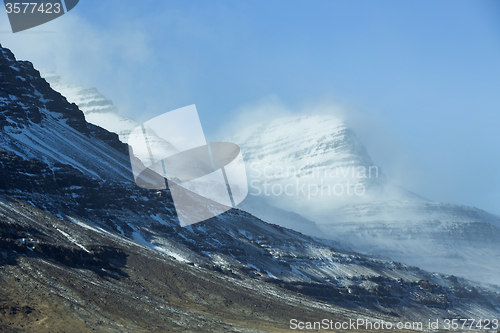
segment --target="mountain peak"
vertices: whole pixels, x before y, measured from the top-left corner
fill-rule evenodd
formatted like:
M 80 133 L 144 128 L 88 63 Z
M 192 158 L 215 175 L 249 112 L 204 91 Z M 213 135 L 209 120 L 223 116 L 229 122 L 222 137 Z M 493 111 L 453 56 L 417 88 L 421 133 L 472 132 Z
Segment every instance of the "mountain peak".
M 314 164 L 319 167 L 336 163 L 340 166 L 348 164 L 365 165 L 374 165 L 365 148 L 353 132 L 340 118 L 330 115 L 315 115 L 313 116 L 300 116 L 281 118 L 266 122 L 253 125 L 240 131 L 228 140 L 241 144 L 244 154 L 244 158 L 248 161 L 267 163 L 274 161 L 287 162 L 295 162 Z
M 83 114 L 75 104 L 71 104 L 59 93 L 51 89 L 50 85 L 41 77 L 39 72 L 34 68 L 32 63 L 27 61 L 17 61 L 14 55 L 9 49 L 1 48 L 0 61 L 0 75 L 2 79 L 0 83 L 0 127 L 4 128 L 9 126 L 12 127 L 22 128 L 29 127 L 31 123 L 40 124 L 42 120 L 48 116 L 63 120 L 70 126 L 78 131 L 87 135 L 89 134 L 89 130 L 86 125 L 85 119 Z
M 120 160 L 120 179 L 130 179 L 128 156 L 128 147 L 118 140 L 118 135 L 109 132 L 97 126 L 87 123 L 83 113 L 76 104 L 68 102 L 66 98 L 58 92 L 53 90 L 31 63 L 26 61 L 17 61 L 11 51 L 5 48 L 0 48 L 0 128 L 3 134 L 0 140 L 3 149 L 12 152 L 25 158 L 36 158 L 53 165 L 60 163 L 69 164 L 83 172 L 99 178 L 105 175 L 112 175 L 108 172 L 110 155 Z M 95 151 L 98 155 L 89 157 L 91 151 Z M 97 156 L 102 160 L 89 162 Z
M 379 167 L 374 164 L 367 151 L 355 134 L 340 118 L 330 115 L 312 115 L 281 118 L 251 126 L 241 130 L 228 140 L 240 145 L 247 168 L 252 195 L 264 195 L 271 204 L 285 210 L 301 214 L 306 218 L 314 220 L 324 207 L 339 206 L 351 201 L 361 202 L 380 194 L 386 186 L 386 180 Z M 363 194 L 355 197 L 349 194 L 356 190 Z

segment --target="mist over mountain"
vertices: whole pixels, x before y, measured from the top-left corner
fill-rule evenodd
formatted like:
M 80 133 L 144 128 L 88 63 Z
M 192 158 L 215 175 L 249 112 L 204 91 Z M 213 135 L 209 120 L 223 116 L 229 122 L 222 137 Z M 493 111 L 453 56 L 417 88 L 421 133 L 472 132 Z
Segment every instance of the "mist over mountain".
M 135 186 L 127 146 L 120 141 L 118 135 L 86 121 L 84 113 L 45 81 L 30 62 L 16 60 L 10 49 L 0 48 L 0 281 L 0 326 L 1 330 L 40 331 L 68 330 L 75 331 L 137 331 L 144 330 L 205 332 L 210 331 L 286 331 L 291 318 L 313 321 L 328 318 L 338 321 L 360 318 L 393 322 L 434 318 L 498 318 L 500 311 L 500 290 L 497 286 L 476 283 L 450 274 L 432 273 L 408 264 L 357 253 L 357 249 L 331 240 L 309 236 L 273 223 L 273 215 L 281 223 L 291 220 L 304 226 L 316 226 L 322 232 L 328 229 L 320 223 L 278 207 L 280 200 L 258 205 L 271 220 L 263 220 L 243 210 L 233 209 L 212 219 L 183 228 L 179 224 L 169 190 L 151 191 Z M 315 139 L 313 133 L 303 136 L 304 153 L 294 155 L 288 147 L 290 135 L 283 135 L 277 146 L 260 154 L 256 150 L 247 156 L 287 162 L 306 159 L 310 151 L 314 151 L 317 165 L 326 155 L 328 163 L 335 163 L 334 149 L 342 151 L 345 158 L 336 165 L 348 165 L 348 160 L 357 156 L 357 162 L 368 166 L 371 162 L 352 134 L 340 124 L 335 133 L 326 136 L 320 143 L 321 149 L 307 148 Z M 367 189 L 384 189 L 385 179 L 363 182 Z M 187 193 L 206 208 L 215 203 Z M 315 118 L 304 120 L 308 126 L 314 126 Z M 423 205 L 428 202 L 417 197 L 415 201 Z M 291 120 L 289 124 L 301 124 L 303 120 Z M 414 195 L 400 190 L 410 200 Z
M 88 88 L 65 81 L 61 76 L 49 71 L 42 71 L 41 76 L 50 84 L 51 88 L 60 93 L 67 98 L 70 103 L 75 103 L 84 114 L 86 121 L 106 129 L 111 132 L 118 134 L 121 141 L 126 143 L 130 132 L 140 124 L 130 118 L 121 116 L 118 110 L 111 101 L 107 99 L 95 88 Z
M 316 224 L 308 233 L 321 235 L 330 239 L 351 243 L 357 251 L 405 262 L 430 270 L 461 276 L 484 282 L 500 284 L 500 245 L 497 240 L 500 236 L 500 218 L 474 207 L 429 201 L 394 184 L 371 159 L 367 151 L 351 129 L 338 117 L 326 115 L 281 118 L 251 126 L 236 133 L 228 140 L 239 144 L 243 152 L 250 184 L 250 195 L 241 207 L 261 217 L 267 209 L 260 205 L 250 204 L 254 200 L 262 201 L 286 211 L 295 213 Z M 292 218 L 287 222 L 266 214 L 267 220 L 287 227 L 296 228 Z

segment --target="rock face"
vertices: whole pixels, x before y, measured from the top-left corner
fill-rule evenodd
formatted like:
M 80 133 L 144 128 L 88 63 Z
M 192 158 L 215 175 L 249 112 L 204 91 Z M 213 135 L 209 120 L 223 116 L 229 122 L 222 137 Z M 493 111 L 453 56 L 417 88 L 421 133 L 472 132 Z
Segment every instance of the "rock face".
M 57 114 L 53 112 L 51 115 L 65 121 L 68 125 L 83 134 L 90 134 L 83 114 L 76 105 L 71 105 L 58 93 L 52 90 L 47 82 L 43 80 L 30 62 L 24 61 L 16 61 L 13 54 L 8 49 L 2 48 L 0 60 L 0 74 L 1 82 L 0 99 L 2 106 L 0 117 L 0 128 L 5 129 L 7 126 L 15 129 L 22 129 L 27 127 L 31 124 L 40 124 L 48 115 L 42 111 L 57 110 Z
M 278 119 L 242 130 L 227 140 L 240 144 L 245 160 L 250 184 L 250 196 L 240 207 L 268 221 L 314 235 L 319 235 L 333 240 L 351 243 L 353 248 L 366 253 L 409 263 L 426 269 L 465 277 L 479 281 L 500 284 L 500 218 L 476 208 L 429 201 L 394 185 L 372 161 L 366 150 L 353 133 L 340 119 L 332 116 L 305 116 Z M 280 214 L 271 215 L 269 206 L 295 213 L 308 220 L 308 224 L 300 223 L 298 216 L 283 220 Z
M 1 48 L 0 71 L 3 80 L 0 86 L 2 124 L 0 160 L 0 260 L 0 278 L 15 287 L 13 276 L 20 276 L 24 284 L 32 280 L 31 269 L 43 272 L 43 281 L 55 281 L 38 295 L 46 303 L 55 302 L 43 295 L 55 294 L 84 305 L 92 293 L 80 291 L 78 285 L 83 284 L 95 294 L 107 293 L 115 296 L 78 308 L 80 318 L 100 318 L 106 313 L 106 323 L 113 327 L 115 318 L 128 318 L 121 309 L 116 310 L 121 315 L 109 315 L 108 303 L 117 306 L 115 297 L 125 297 L 134 309 L 151 309 L 146 304 L 162 304 L 159 296 L 168 298 L 168 311 L 179 325 L 193 331 L 192 312 L 186 312 L 185 302 L 198 306 L 215 303 L 222 309 L 247 307 L 235 295 L 245 295 L 243 289 L 252 295 L 252 304 L 273 304 L 273 309 L 284 304 L 291 304 L 306 312 L 322 315 L 318 300 L 330 315 L 347 317 L 346 306 L 355 310 L 353 317 L 363 315 L 395 320 L 395 316 L 424 320 L 431 318 L 498 318 L 500 305 L 499 290 L 493 286 L 479 286 L 461 278 L 439 274 L 432 274 L 409 265 L 353 253 L 338 243 L 303 235 L 295 231 L 267 223 L 244 211 L 234 209 L 207 221 L 184 228 L 180 228 L 169 191 L 149 191 L 135 186 L 129 160 L 117 138 L 108 132 L 85 122 L 80 111 L 59 94 L 53 91 L 28 63 L 16 61 L 8 50 Z M 252 308 L 243 317 L 261 322 L 263 312 Z M 165 272 L 157 272 L 158 265 L 168 271 L 180 269 L 191 274 L 188 279 L 184 273 L 169 274 L 165 282 Z M 66 285 L 57 279 L 64 275 L 64 281 L 83 276 L 78 283 Z M 167 295 L 173 290 L 179 294 L 182 302 Z M 212 286 L 220 284 L 228 288 L 218 293 Z M 196 288 L 188 287 L 193 280 L 192 275 L 203 277 L 196 280 Z M 280 303 L 269 301 L 270 295 L 280 298 Z M 292 312 L 283 310 L 280 321 Z M 200 205 L 212 205 L 199 197 Z M 0 299 L 12 299 L 16 296 L 10 294 Z M 149 319 L 154 310 L 145 310 Z M 301 224 L 311 222 L 299 217 Z M 290 291 L 302 294 L 296 302 L 296 295 Z M 23 309 L 20 303 L 11 308 Z M 199 294 L 205 287 L 208 291 L 203 295 Z M 166 319 L 158 315 L 158 323 Z M 135 323 L 142 321 L 135 316 Z
M 35 131 L 39 128 L 49 128 L 51 123 L 64 123 L 75 130 L 74 135 L 81 135 L 100 139 L 121 152 L 126 152 L 128 148 L 118 140 L 118 136 L 86 122 L 84 115 L 75 104 L 71 104 L 59 93 L 53 90 L 50 86 L 40 75 L 30 62 L 24 61 L 16 61 L 9 49 L 1 48 L 0 67 L 0 127 L 5 133 L 9 132 L 15 135 L 25 135 L 25 131 Z

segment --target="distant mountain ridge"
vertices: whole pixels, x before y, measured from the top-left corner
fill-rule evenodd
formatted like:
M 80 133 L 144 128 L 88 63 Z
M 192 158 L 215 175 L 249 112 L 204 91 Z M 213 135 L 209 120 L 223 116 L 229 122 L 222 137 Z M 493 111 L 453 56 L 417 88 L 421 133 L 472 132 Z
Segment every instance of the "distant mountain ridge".
M 250 187 L 250 195 L 240 207 L 257 216 L 266 217 L 267 221 L 293 228 L 299 227 L 302 232 L 352 244 L 356 250 L 405 262 L 430 270 L 462 276 L 479 281 L 500 284 L 500 221 L 500 217 L 485 212 L 477 208 L 429 201 L 394 184 L 384 175 L 383 170 L 374 164 L 367 151 L 355 135 L 341 119 L 328 115 L 283 117 L 269 122 L 259 123 L 240 130 L 226 140 L 240 144 L 246 164 Z M 294 219 L 284 220 L 266 213 L 270 209 L 261 204 L 252 204 L 252 201 L 264 202 L 275 207 L 298 214 L 317 225 L 304 227 L 302 223 L 295 223 Z
M 84 113 L 86 121 L 99 126 L 117 134 L 122 142 L 127 143 L 128 136 L 132 130 L 139 126 L 137 122 L 130 118 L 121 116 L 118 110 L 111 101 L 107 99 L 95 88 L 88 88 L 66 81 L 59 75 L 53 72 L 47 71 L 42 71 L 41 76 L 50 84 L 51 88 L 60 93 L 67 98 L 69 102 L 76 104 L 80 110 Z

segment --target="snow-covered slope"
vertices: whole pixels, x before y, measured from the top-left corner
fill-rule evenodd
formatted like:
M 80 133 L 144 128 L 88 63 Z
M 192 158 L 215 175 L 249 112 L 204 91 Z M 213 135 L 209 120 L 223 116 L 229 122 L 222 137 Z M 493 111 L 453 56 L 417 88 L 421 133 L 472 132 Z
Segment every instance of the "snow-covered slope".
M 91 88 L 85 87 L 66 81 L 59 75 L 53 72 L 47 71 L 41 71 L 41 75 L 51 86 L 51 88 L 57 91 L 67 98 L 69 102 L 74 103 L 83 111 L 86 121 L 106 129 L 111 132 L 118 134 L 121 141 L 126 143 L 128 136 L 132 130 L 136 128 L 139 124 L 131 118 L 121 116 L 118 110 L 111 101 L 104 96 L 95 88 Z
M 306 233 L 315 234 L 320 230 L 323 237 L 354 244 L 356 250 L 406 262 L 427 269 L 463 276 L 480 281 L 500 284 L 500 218 L 476 208 L 428 201 L 393 184 L 372 161 L 366 150 L 353 133 L 339 118 L 323 115 L 284 118 L 252 126 L 237 133 L 227 140 L 240 144 L 245 159 L 250 185 L 250 194 L 242 208 L 258 216 L 265 214 L 268 221 L 296 229 L 299 224 L 265 213 L 270 210 L 258 202 L 263 202 L 300 215 L 316 223 L 316 227 L 310 227 Z
M 250 194 L 264 196 L 269 203 L 287 211 L 293 211 L 311 220 L 328 223 L 335 219 L 329 213 L 332 208 L 347 204 L 369 202 L 384 199 L 410 199 L 419 201 L 423 199 L 390 183 L 377 165 L 373 163 L 366 150 L 354 134 L 339 118 L 325 115 L 321 116 L 281 118 L 270 122 L 255 125 L 239 131 L 227 141 L 238 143 L 241 147 L 246 164 L 250 185 Z
M 90 123 L 106 129 L 110 132 L 118 134 L 120 140 L 124 143 L 128 143 L 129 136 L 136 127 L 141 125 L 133 119 L 120 115 L 119 110 L 113 105 L 112 101 L 108 99 L 95 88 L 89 88 L 78 85 L 68 81 L 56 73 L 48 71 L 42 71 L 41 76 L 50 84 L 51 88 L 60 93 L 71 103 L 75 103 L 85 116 L 85 120 Z M 172 144 L 161 138 L 152 131 L 149 131 L 149 140 L 151 145 L 157 147 L 164 147 L 169 150 L 177 150 Z
M 326 237 L 355 243 L 358 251 L 381 255 L 394 260 L 403 261 L 426 269 L 465 277 L 479 281 L 500 284 L 500 248 L 498 240 L 500 239 L 500 218 L 473 207 L 435 202 L 386 201 L 366 204 L 343 206 L 335 212 L 336 219 L 343 222 L 336 224 L 317 224 Z
M 130 161 L 125 154 L 127 147 L 118 140 L 118 136 L 93 125 L 86 123 L 82 112 L 74 105 L 67 103 L 61 95 L 51 89 L 29 62 L 16 62 L 12 54 L 7 49 L 2 49 L 2 62 L 1 67 L 2 83 L 2 92 L 0 92 L 0 102 L 2 109 L 0 116 L 0 127 L 2 135 L 0 137 L 1 149 L 26 159 L 37 159 L 56 169 L 56 164 L 67 164 L 94 179 L 110 180 L 122 182 L 132 182 L 133 178 L 130 169 Z

